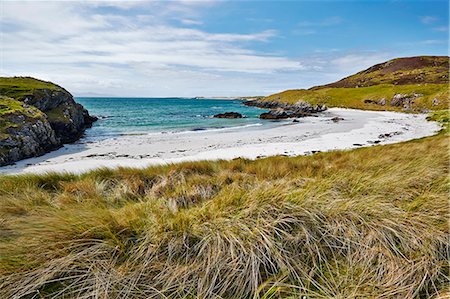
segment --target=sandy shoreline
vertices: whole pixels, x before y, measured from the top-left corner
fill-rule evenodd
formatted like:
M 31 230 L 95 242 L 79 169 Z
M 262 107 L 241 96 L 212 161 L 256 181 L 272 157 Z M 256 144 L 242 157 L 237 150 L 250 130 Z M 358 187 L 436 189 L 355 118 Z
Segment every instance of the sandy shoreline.
M 79 173 L 100 167 L 143 167 L 160 164 L 187 161 L 244 158 L 254 159 L 260 157 L 276 155 L 286 155 L 291 156 L 308 154 L 318 151 L 326 151 L 392 143 L 433 135 L 440 128 L 436 123 L 426 121 L 424 115 L 398 113 L 394 112 L 379 112 L 332 108 L 316 117 L 301 118 L 297 124 L 291 120 L 281 121 L 269 127 L 259 126 L 252 126 L 241 128 L 193 132 L 161 133 L 122 136 L 101 140 L 84 138 L 75 144 L 66 145 L 60 149 L 40 157 L 23 160 L 11 166 L 0 167 L 0 173 L 5 174 L 57 172 L 68 172 Z M 336 123 L 330 120 L 337 116 L 345 119 Z

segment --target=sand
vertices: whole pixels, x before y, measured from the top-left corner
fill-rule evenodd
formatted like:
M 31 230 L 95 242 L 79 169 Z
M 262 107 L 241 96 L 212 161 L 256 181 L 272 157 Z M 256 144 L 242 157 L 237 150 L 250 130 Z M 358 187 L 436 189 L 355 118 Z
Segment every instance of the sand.
M 100 167 L 141 167 L 186 161 L 244 158 L 253 159 L 276 155 L 293 156 L 311 154 L 317 152 L 347 149 L 399 142 L 432 135 L 440 128 L 436 123 L 426 121 L 424 114 L 409 114 L 393 112 L 380 112 L 332 108 L 316 117 L 301 118 L 297 124 L 291 120 L 275 121 L 263 126 L 253 126 L 192 132 L 167 133 L 163 132 L 137 135 L 128 135 L 102 139 L 92 137 L 82 138 L 78 143 L 66 145 L 58 150 L 39 157 L 20 161 L 11 166 L 0 167 L 0 173 L 7 174 L 57 172 L 81 173 Z M 338 122 L 332 122 L 333 116 L 345 119 Z

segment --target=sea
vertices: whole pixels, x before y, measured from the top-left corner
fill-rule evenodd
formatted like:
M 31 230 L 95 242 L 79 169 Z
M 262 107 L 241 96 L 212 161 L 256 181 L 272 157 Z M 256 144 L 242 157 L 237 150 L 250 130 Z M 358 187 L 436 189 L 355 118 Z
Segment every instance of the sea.
M 100 119 L 94 123 L 92 129 L 86 131 L 86 135 L 99 137 L 103 136 L 141 134 L 162 132 L 171 133 L 190 131 L 225 130 L 235 128 L 240 128 L 262 126 L 268 122 L 261 121 L 258 117 L 264 110 L 258 108 L 245 106 L 242 100 L 193 98 L 140 98 L 76 97 L 75 100 L 86 108 L 91 115 L 96 115 Z M 213 118 L 213 115 L 226 112 L 239 112 L 246 118 L 236 119 L 225 119 Z

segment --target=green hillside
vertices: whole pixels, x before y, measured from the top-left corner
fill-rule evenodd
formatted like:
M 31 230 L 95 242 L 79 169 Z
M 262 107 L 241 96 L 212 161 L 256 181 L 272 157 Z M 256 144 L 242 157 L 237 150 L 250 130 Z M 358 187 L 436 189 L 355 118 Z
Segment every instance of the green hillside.
M 40 90 L 53 90 L 62 91 L 63 88 L 53 83 L 29 77 L 0 77 L 0 95 L 1 95 L 20 100 L 27 96 L 32 96 L 36 92 Z
M 386 110 L 399 111 L 404 110 L 402 106 L 392 106 L 390 103 L 396 94 L 415 95 L 419 95 L 414 100 L 411 110 L 419 111 L 424 110 L 438 110 L 447 109 L 449 105 L 449 89 L 447 84 L 431 84 L 409 85 L 403 85 L 399 86 L 390 84 L 384 84 L 358 88 L 332 88 L 288 90 L 262 98 L 265 101 L 278 101 L 293 104 L 299 101 L 305 101 L 314 104 L 324 104 L 330 107 L 338 107 L 359 109 L 372 110 Z M 383 98 L 386 102 L 385 106 L 368 101 L 381 101 Z
M 263 101 L 278 101 L 292 104 L 302 100 L 314 104 L 324 104 L 330 107 L 340 107 L 373 110 L 414 111 L 435 110 L 447 109 L 449 105 L 449 79 L 448 74 L 449 58 L 445 56 L 425 56 L 421 57 L 399 58 L 372 67 L 368 69 L 333 83 L 308 89 L 288 90 L 262 98 Z M 402 98 L 402 101 L 396 100 L 396 96 Z
M 393 59 L 383 63 L 378 64 L 358 73 L 333 83 L 313 88 L 313 89 L 330 87 L 337 88 L 347 88 L 364 87 L 381 84 L 390 84 L 397 85 L 430 83 L 437 84 L 448 84 L 449 80 L 449 56 L 419 56 L 417 57 L 409 57 Z

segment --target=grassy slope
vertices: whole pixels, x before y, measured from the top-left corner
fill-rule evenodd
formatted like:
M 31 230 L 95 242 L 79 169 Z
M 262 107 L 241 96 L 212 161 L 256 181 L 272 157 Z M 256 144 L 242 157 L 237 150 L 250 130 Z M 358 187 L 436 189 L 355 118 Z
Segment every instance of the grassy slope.
M 62 90 L 62 88 L 52 83 L 36 79 L 29 77 L 0 77 L 0 95 L 10 97 L 18 100 L 22 99 L 26 96 L 33 95 L 33 92 L 39 90 L 43 89 L 56 90 Z
M 163 295 L 173 298 L 215 297 L 244 298 L 263 296 L 270 298 L 307 295 L 314 297 L 362 298 L 376 297 L 395 298 L 430 297 L 438 292 L 443 296 L 448 276 L 446 249 L 449 245 L 448 232 L 448 170 L 449 164 L 448 135 L 442 133 L 436 136 L 398 144 L 327 153 L 295 158 L 275 157 L 253 161 L 243 160 L 187 163 L 144 169 L 99 170 L 82 175 L 31 175 L 0 178 L 0 297 L 39 293 L 44 297 L 61 292 L 68 296 L 98 296 L 108 298 L 145 298 Z M 448 116 L 435 114 L 434 118 L 448 121 Z
M 322 86 L 315 87 L 314 89 L 326 87 L 364 87 L 382 84 L 392 84 L 396 85 L 429 83 L 442 84 L 448 83 L 449 79 L 449 56 L 418 56 L 416 57 L 409 57 L 393 59 L 389 61 L 375 65 L 367 69 L 333 83 Z
M 426 109 L 439 110 L 448 108 L 449 104 L 449 89 L 448 84 L 432 84 L 410 85 L 401 85 L 384 84 L 359 88 L 323 88 L 315 90 L 289 90 L 276 94 L 265 97 L 264 100 L 273 101 L 279 101 L 293 104 L 298 101 L 301 100 L 315 104 L 325 104 L 330 107 L 339 107 L 360 109 L 373 110 L 383 110 L 400 111 L 403 107 L 395 107 L 388 104 L 384 106 L 364 103 L 365 99 L 378 100 L 384 98 L 389 102 L 395 94 L 410 94 L 415 93 L 424 95 L 415 100 L 415 109 L 419 110 Z M 433 106 L 431 101 L 435 98 L 439 100 L 439 105 Z
M 372 110 L 384 110 L 401 111 L 404 107 L 393 107 L 388 104 L 395 94 L 421 94 L 424 95 L 414 100 L 414 104 L 411 108 L 416 111 L 429 110 L 440 110 L 449 108 L 449 80 L 448 75 L 449 57 L 443 56 L 421 56 L 417 57 L 399 58 L 382 63 L 333 83 L 322 86 L 317 86 L 310 89 L 288 90 L 263 98 L 263 100 L 278 101 L 289 103 L 294 103 L 300 100 L 316 104 L 325 104 L 330 107 L 339 107 Z M 371 103 L 364 103 L 364 100 L 377 100 L 386 99 L 387 104 L 383 106 Z M 433 99 L 439 99 L 439 105 L 433 105 Z

